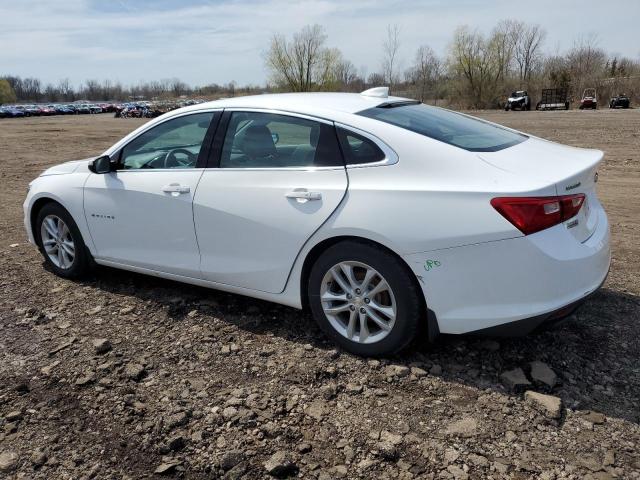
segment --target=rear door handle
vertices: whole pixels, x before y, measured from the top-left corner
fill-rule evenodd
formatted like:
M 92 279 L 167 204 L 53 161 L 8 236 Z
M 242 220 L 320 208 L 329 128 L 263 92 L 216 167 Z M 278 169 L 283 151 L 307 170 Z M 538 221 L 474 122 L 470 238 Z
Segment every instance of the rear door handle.
M 191 188 L 188 186 L 181 185 L 177 183 L 172 183 L 162 187 L 162 191 L 165 193 L 169 193 L 173 196 L 179 196 L 180 194 L 189 193 Z
M 295 199 L 299 202 L 303 202 L 313 200 L 321 200 L 322 196 L 320 192 L 311 192 L 303 189 L 299 189 L 286 193 L 286 198 Z

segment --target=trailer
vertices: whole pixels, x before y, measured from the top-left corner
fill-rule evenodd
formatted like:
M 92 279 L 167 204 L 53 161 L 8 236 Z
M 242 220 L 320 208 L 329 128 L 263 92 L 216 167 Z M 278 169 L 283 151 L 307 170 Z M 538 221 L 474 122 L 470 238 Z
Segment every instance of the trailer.
M 568 110 L 570 105 L 568 94 L 568 89 L 563 88 L 542 89 L 541 99 L 536 106 L 536 110 Z

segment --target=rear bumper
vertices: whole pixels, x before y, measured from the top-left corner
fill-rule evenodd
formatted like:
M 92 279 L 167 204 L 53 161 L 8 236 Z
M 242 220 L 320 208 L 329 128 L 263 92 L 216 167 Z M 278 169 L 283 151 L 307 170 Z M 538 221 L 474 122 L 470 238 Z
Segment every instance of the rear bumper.
M 586 241 L 579 243 L 563 223 L 533 235 L 409 255 L 404 257 L 420 281 L 428 308 L 434 312 L 440 333 L 458 334 L 482 331 L 488 333 L 503 331 L 510 335 L 526 333 L 545 321 L 567 314 L 602 285 L 609 271 L 611 255 L 609 226 L 605 212 L 599 204 L 592 206 L 599 217 L 596 230 Z

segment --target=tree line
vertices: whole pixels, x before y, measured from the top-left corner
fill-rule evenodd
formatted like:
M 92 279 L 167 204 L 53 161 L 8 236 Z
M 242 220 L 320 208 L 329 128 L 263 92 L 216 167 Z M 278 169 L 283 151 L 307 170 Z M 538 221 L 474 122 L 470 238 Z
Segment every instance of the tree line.
M 460 26 L 455 30 L 447 51 L 439 55 L 427 44 L 421 45 L 409 59 L 402 50 L 402 33 L 399 25 L 389 25 L 381 42 L 381 54 L 378 68 L 368 75 L 365 68 L 357 69 L 338 49 L 327 47 L 327 35 L 320 25 L 307 26 L 288 39 L 280 34 L 274 35 L 265 56 L 265 63 L 272 88 L 281 91 L 359 91 L 369 86 L 388 85 L 393 94 L 409 97 L 432 103 L 442 101 L 448 105 L 461 108 L 496 108 L 502 106 L 507 95 L 514 90 L 526 90 L 535 97 L 542 88 L 568 88 L 574 98 L 578 99 L 584 88 L 593 87 L 605 96 L 622 92 L 636 96 L 640 94 L 640 61 L 628 58 L 612 56 L 598 46 L 598 39 L 593 35 L 577 39 L 571 48 L 562 54 L 548 55 L 543 51 L 546 32 L 541 26 L 514 20 L 502 20 L 487 34 L 466 26 Z
M 369 73 L 365 66 L 358 67 L 338 49 L 328 45 L 328 36 L 321 25 L 308 25 L 288 38 L 281 34 L 273 35 L 263 57 L 269 80 L 265 86 L 251 85 L 239 87 L 233 81 L 223 85 L 213 84 L 202 87 L 192 87 L 177 78 L 152 81 L 132 86 L 124 86 L 118 82 L 90 80 L 75 88 L 67 78 L 55 84 L 44 84 L 37 78 L 24 78 L 8 75 L 0 78 L 0 102 L 69 102 L 77 100 L 124 100 L 177 98 L 183 96 L 198 96 L 210 98 L 268 92 L 346 91 L 357 92 L 373 86 L 388 85 L 393 94 L 417 99 L 427 103 L 444 104 L 457 108 L 498 108 L 512 90 L 527 90 L 534 100 L 542 88 L 568 88 L 574 99 L 579 99 L 584 88 L 595 87 L 602 98 L 622 91 L 637 98 L 640 94 L 640 60 L 611 55 L 599 46 L 594 35 L 577 39 L 568 51 L 552 54 L 544 53 L 546 32 L 541 26 L 514 20 L 501 20 L 487 34 L 465 25 L 456 28 L 446 52 L 437 53 L 426 43 L 410 54 L 402 49 L 402 31 L 398 25 L 389 25 L 380 41 L 380 55 L 378 67 Z

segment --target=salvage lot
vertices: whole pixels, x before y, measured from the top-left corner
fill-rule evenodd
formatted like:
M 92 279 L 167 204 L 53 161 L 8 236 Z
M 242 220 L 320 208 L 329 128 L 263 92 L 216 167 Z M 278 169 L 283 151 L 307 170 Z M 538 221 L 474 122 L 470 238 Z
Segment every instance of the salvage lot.
M 80 282 L 65 281 L 42 269 L 42 257 L 25 241 L 21 206 L 28 182 L 46 167 L 62 161 L 96 155 L 145 120 L 93 116 L 0 120 L 0 203 L 0 268 L 0 468 L 28 478 L 139 478 L 162 474 L 192 478 L 264 478 L 269 470 L 278 475 L 295 474 L 303 478 L 542 478 L 640 478 L 640 246 L 640 110 L 577 112 L 480 112 L 482 117 L 553 140 L 605 150 L 606 160 L 600 171 L 599 194 L 611 218 L 613 258 L 612 271 L 602 291 L 562 325 L 521 339 L 441 338 L 434 346 L 423 343 L 401 357 L 379 361 L 344 355 L 325 342 L 308 314 L 252 299 L 108 269 L 99 269 L 93 277 Z M 533 390 L 562 398 L 563 409 L 557 407 L 523 395 L 523 390 Z M 511 385 L 520 367 L 534 385 Z

